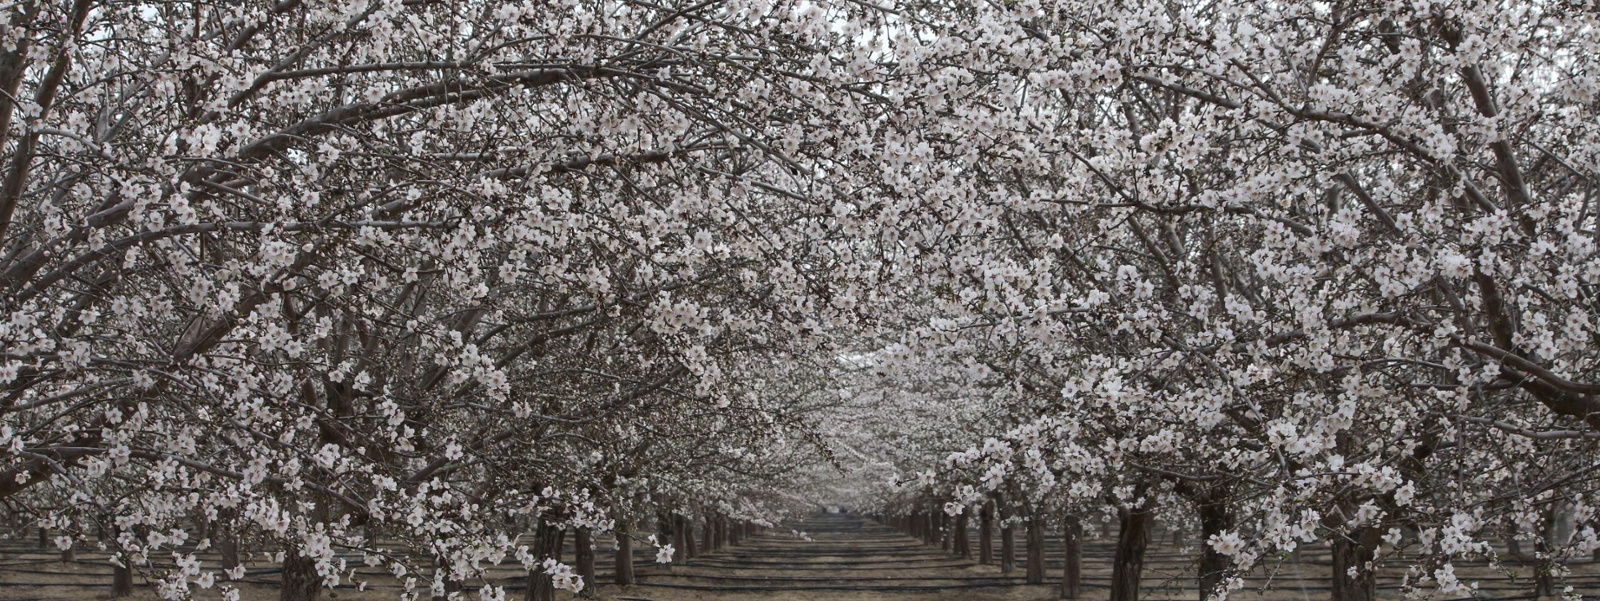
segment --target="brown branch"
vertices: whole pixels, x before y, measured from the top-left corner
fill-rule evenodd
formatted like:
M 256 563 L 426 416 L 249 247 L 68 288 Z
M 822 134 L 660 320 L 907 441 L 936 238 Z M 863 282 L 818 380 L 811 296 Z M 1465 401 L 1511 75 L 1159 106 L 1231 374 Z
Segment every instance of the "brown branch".
M 0 187 L 0 244 L 4 241 L 28 175 L 34 156 L 34 148 L 41 134 L 38 130 L 34 129 L 22 137 L 13 152 L 12 162 Z M 56 50 L 56 57 L 35 94 L 34 103 L 38 108 L 38 118 L 43 118 L 53 105 L 60 86 L 71 64 L 69 50 L 72 46 L 71 42 L 80 34 L 91 4 L 90 0 L 77 0 L 73 8 L 69 29 Z

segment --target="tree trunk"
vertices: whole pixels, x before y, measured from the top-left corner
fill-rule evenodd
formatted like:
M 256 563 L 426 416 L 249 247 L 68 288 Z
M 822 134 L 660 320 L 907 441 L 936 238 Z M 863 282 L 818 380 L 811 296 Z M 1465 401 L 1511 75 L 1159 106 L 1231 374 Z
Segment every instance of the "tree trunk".
M 1027 512 L 1025 577 L 1028 584 L 1043 584 L 1045 580 L 1044 551 L 1044 527 L 1042 517 L 1025 505 L 1024 507 Z
M 240 565 L 239 552 L 239 543 L 235 536 L 230 534 L 219 541 L 218 548 L 221 555 L 221 567 L 224 569 L 232 569 Z
M 689 541 L 692 537 L 692 533 L 688 531 L 687 520 L 680 515 L 674 514 L 670 517 L 673 533 L 672 539 L 674 547 L 673 562 L 679 565 L 690 557 L 690 545 Z
M 1009 512 L 1002 507 L 998 510 L 998 516 L 1001 522 L 1001 538 L 1000 561 L 1002 573 L 1008 574 L 1014 571 L 1015 565 L 1014 527 L 1009 520 Z
M 297 549 L 288 549 L 282 565 L 280 595 L 280 601 L 315 601 L 320 595 L 322 580 L 318 574 L 314 560 L 301 556 Z
M 1080 517 L 1075 514 L 1067 514 L 1064 520 L 1063 529 L 1063 540 L 1065 552 L 1061 598 L 1067 600 L 1077 600 L 1081 594 L 1081 571 L 1083 530 Z
M 716 518 L 711 514 L 707 513 L 704 517 L 704 524 L 702 532 L 702 553 L 709 554 L 715 550 L 715 526 Z
M 40 526 L 38 530 L 38 545 L 40 549 L 49 549 L 49 528 Z
M 1212 535 L 1220 535 L 1233 527 L 1232 515 L 1226 504 L 1226 494 L 1221 491 L 1214 491 L 1196 505 L 1201 527 L 1201 556 L 1198 575 L 1199 601 L 1205 601 L 1216 593 L 1224 581 L 1231 563 L 1229 558 L 1203 542 L 1211 540 Z
M 70 563 L 75 561 L 76 541 L 69 537 L 68 546 L 64 549 L 60 550 L 59 560 L 63 563 Z
M 1552 504 L 1545 512 L 1543 519 L 1544 523 L 1540 537 L 1536 541 L 1536 548 L 1539 553 L 1539 559 L 1534 572 L 1535 589 L 1534 593 L 1537 599 L 1556 595 L 1552 573 L 1553 563 L 1551 559 L 1551 541 L 1556 540 L 1558 536 L 1557 528 L 1558 504 Z
M 133 570 L 128 558 L 124 557 L 122 566 L 113 565 L 112 597 L 119 598 L 132 596 L 134 591 L 134 585 Z
M 673 519 L 670 515 L 663 512 L 657 512 L 655 521 L 657 541 L 657 546 L 668 545 L 674 545 L 674 551 L 671 557 L 673 562 L 680 561 L 681 545 L 677 545 L 674 530 L 675 524 Z M 663 566 L 666 570 L 671 570 L 672 562 Z
M 1114 557 L 1110 601 L 1137 601 L 1145 556 L 1149 541 L 1153 512 L 1152 501 L 1147 499 L 1142 506 L 1119 510 L 1121 526 Z
M 632 528 L 625 525 L 617 530 L 615 534 L 616 538 L 614 581 L 620 585 L 631 585 L 635 583 L 633 560 L 633 554 L 631 534 Z
M 992 501 L 987 501 L 981 505 L 980 514 L 979 555 L 979 563 L 983 565 L 991 565 L 994 561 L 993 549 L 994 519 Z
M 565 530 L 541 518 L 536 537 L 535 544 L 536 556 L 541 563 L 546 557 L 560 562 Z M 529 574 L 527 589 L 525 595 L 525 601 L 554 601 L 556 596 L 553 578 L 544 572 L 542 566 L 536 566 Z
M 696 540 L 693 521 L 687 516 L 681 517 L 684 535 L 687 548 L 685 559 L 693 559 L 701 554 L 699 545 Z
M 591 531 L 587 528 L 581 526 L 575 529 L 575 558 L 577 571 L 585 586 L 582 592 L 584 596 L 593 596 L 594 591 L 598 584 L 595 574 L 595 564 Z
M 1381 536 L 1376 528 L 1360 528 L 1346 536 L 1337 536 L 1334 540 L 1332 555 L 1332 584 L 1331 597 L 1332 601 L 1374 601 L 1376 597 L 1376 585 L 1373 572 L 1367 565 L 1374 557 Z M 1348 574 L 1353 569 L 1357 572 L 1353 577 Z
M 972 551 L 968 533 L 968 525 L 969 515 L 965 510 L 955 518 L 955 528 L 954 533 L 955 541 L 954 545 L 956 553 L 963 559 L 972 559 Z
M 940 511 L 939 516 L 941 549 L 946 552 L 950 552 L 952 548 L 953 530 L 953 518 L 947 513 Z

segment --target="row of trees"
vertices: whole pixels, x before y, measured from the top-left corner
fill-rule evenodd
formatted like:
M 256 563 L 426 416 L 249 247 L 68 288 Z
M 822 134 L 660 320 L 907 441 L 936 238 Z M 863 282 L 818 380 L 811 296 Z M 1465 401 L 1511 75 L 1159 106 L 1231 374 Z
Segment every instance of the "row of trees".
M 1501 561 L 1524 556 L 1540 594 L 1579 594 L 1562 580 L 1565 562 L 1588 559 L 1600 546 L 1595 469 L 1600 429 L 1596 384 L 1597 184 L 1594 7 L 1573 3 L 1284 3 L 1241 8 L 1209 3 L 1059 3 L 973 7 L 970 20 L 931 28 L 942 36 L 924 62 L 950 64 L 947 87 L 933 87 L 915 112 L 936 124 L 951 106 L 982 127 L 956 136 L 924 135 L 934 166 L 957 177 L 950 212 L 926 214 L 918 250 L 930 265 L 899 316 L 908 327 L 899 350 L 880 353 L 886 372 L 951 374 L 975 408 L 966 443 L 932 450 L 899 469 L 921 482 L 879 490 L 880 508 L 917 521 L 944 503 L 968 516 L 993 494 L 1072 533 L 1080 522 L 1110 512 L 1121 524 L 1111 598 L 1134 600 L 1154 515 L 1200 531 L 1196 579 L 1202 600 L 1268 579 L 1284 556 L 1302 545 L 1329 544 L 1333 599 L 1372 600 L 1379 576 L 1390 576 L 1418 595 L 1464 596 L 1474 587 L 1456 576 L 1456 563 L 1483 561 L 1526 576 L 1528 569 Z
M 856 463 L 875 483 L 839 487 L 890 508 L 951 502 L 966 515 L 996 491 L 1029 515 L 1088 515 L 1112 506 L 1128 539 L 1116 599 L 1131 599 L 1146 516 L 1181 503 L 1206 536 L 1203 594 L 1227 592 L 1298 544 L 1332 541 L 1336 598 L 1370 599 L 1377 573 L 1395 565 L 1419 591 L 1462 592 L 1451 561 L 1494 554 L 1487 541 L 1528 536 L 1555 510 L 1581 524 L 1569 539 L 1529 538 L 1544 575 L 1594 548 L 1594 459 L 1600 427 L 1596 348 L 1600 146 L 1599 11 L 1581 2 L 1346 2 L 1249 5 L 1197 2 L 667 2 L 137 2 L 77 0 L 8 6 L 0 56 L 0 311 L 0 501 L 74 537 L 104 526 L 134 565 L 173 552 L 201 515 L 209 530 L 285 551 L 285 599 L 304 599 L 350 575 L 341 553 L 364 553 L 449 595 L 485 563 L 516 555 L 523 530 L 612 529 L 647 514 L 711 512 L 749 521 L 776 519 L 823 465 Z M 215 567 L 166 571 L 162 590 L 178 597 Z M 840 432 L 864 411 L 899 445 Z M 565 573 L 534 550 L 520 554 L 536 580 Z
M 797 503 L 770 492 L 818 453 L 803 418 L 816 407 L 800 368 L 832 344 L 827 325 L 848 318 L 834 288 L 875 273 L 846 263 L 853 248 L 834 228 L 833 188 L 810 175 L 839 168 L 818 141 L 841 137 L 831 124 L 869 120 L 883 101 L 835 81 L 847 72 L 820 50 L 831 36 L 808 11 L 753 5 L 576 1 L 555 9 L 542 3 L 390 1 L 152 2 L 19 2 L 2 9 L 0 124 L 6 150 L 0 212 L 0 500 L 72 543 L 108 531 L 115 557 L 178 599 L 233 572 L 194 559 L 195 542 L 245 546 L 282 557 L 283 599 L 303 599 L 356 579 L 352 557 L 392 569 L 415 595 L 457 596 L 462 589 L 499 599 L 503 583 L 480 581 L 484 566 L 519 559 L 531 573 L 530 597 L 581 586 L 564 564 L 548 562 L 568 528 L 644 538 L 629 528 L 644 516 L 702 514 L 743 523 L 775 521 Z

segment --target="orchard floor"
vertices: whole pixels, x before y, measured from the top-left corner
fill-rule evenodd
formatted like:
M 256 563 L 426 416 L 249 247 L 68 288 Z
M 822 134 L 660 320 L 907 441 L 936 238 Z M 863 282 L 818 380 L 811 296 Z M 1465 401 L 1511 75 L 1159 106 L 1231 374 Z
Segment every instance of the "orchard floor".
M 595 598 L 604 601 L 1036 601 L 1055 600 L 1059 590 L 1049 585 L 1025 585 L 1020 571 L 1002 575 L 998 567 L 978 565 L 855 515 L 817 515 L 792 527 L 807 534 L 803 539 L 787 530 L 754 535 L 739 545 L 667 569 L 653 564 L 653 550 L 640 549 L 635 556 L 640 585 L 623 587 L 603 583 Z M 57 554 L 41 551 L 35 541 L 0 540 L 0 601 L 107 599 L 112 570 L 104 554 L 81 551 L 73 562 L 62 563 Z M 1258 591 L 1265 578 L 1231 597 L 1243 601 L 1320 601 L 1328 598 L 1326 549 L 1308 549 L 1296 560 L 1284 562 L 1273 576 L 1272 590 Z M 1162 536 L 1164 544 L 1153 547 L 1148 556 L 1141 598 L 1153 601 L 1196 599 L 1192 578 L 1195 550 Z M 1083 599 L 1091 601 L 1107 599 L 1112 540 L 1102 536 L 1085 542 Z M 1481 566 L 1457 566 L 1462 581 L 1479 581 L 1483 599 L 1531 599 L 1532 582 L 1523 577 L 1514 579 Z M 379 570 L 362 568 L 359 575 L 371 584 L 366 592 L 347 587 L 325 594 L 322 599 L 360 601 L 398 598 L 401 584 Z M 256 562 L 240 585 L 244 601 L 277 600 L 276 566 Z M 1567 582 L 1587 599 L 1600 599 L 1600 565 L 1579 561 Z M 520 566 L 508 565 L 488 573 L 490 581 L 507 587 L 507 599 L 522 598 Z M 1058 537 L 1051 537 L 1046 552 L 1049 580 L 1058 583 L 1063 559 Z M 610 552 L 597 551 L 599 582 L 611 581 Z M 1379 588 L 1382 597 L 1399 599 L 1398 581 L 1384 581 Z M 195 599 L 220 599 L 216 588 L 196 591 Z M 136 600 L 156 599 L 148 587 L 141 587 Z M 462 599 L 476 599 L 475 587 L 469 587 Z M 200 557 L 215 565 L 216 557 L 202 552 Z M 1514 568 L 1526 576 L 1529 568 Z

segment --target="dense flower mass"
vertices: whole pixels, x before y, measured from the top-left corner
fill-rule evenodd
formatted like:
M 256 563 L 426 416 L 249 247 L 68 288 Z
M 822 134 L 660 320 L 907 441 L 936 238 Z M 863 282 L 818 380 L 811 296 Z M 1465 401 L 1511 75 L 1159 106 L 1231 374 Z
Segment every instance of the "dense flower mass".
M 1452 561 L 1498 558 L 1507 539 L 1534 548 L 1546 593 L 1557 589 L 1563 563 L 1599 549 L 1600 305 L 1600 6 L 1591 1 L 1201 2 L 715 0 L 710 2 L 326 0 L 209 3 L 72 0 L 0 7 L 0 497 L 71 546 L 103 530 L 120 566 L 149 572 L 170 599 L 242 578 L 241 567 L 196 560 L 196 545 L 247 545 L 283 563 L 285 598 L 352 583 L 352 552 L 407 583 L 407 594 L 505 596 L 483 569 L 514 558 L 529 572 L 529 590 L 583 589 L 586 578 L 557 559 L 565 531 L 636 537 L 639 520 L 773 523 L 815 498 L 840 498 L 884 512 L 1035 523 L 1044 516 L 1111 517 L 1136 530 L 1154 512 L 1202 531 L 1198 580 L 1208 595 L 1227 596 L 1303 545 L 1331 544 L 1333 592 L 1341 600 L 1370 600 L 1378 572 L 1400 573 L 1414 596 L 1471 594 Z M 652 538 L 663 564 L 686 546 Z

